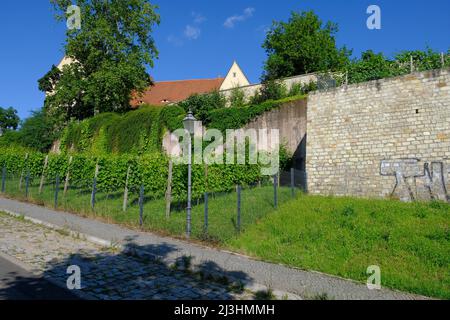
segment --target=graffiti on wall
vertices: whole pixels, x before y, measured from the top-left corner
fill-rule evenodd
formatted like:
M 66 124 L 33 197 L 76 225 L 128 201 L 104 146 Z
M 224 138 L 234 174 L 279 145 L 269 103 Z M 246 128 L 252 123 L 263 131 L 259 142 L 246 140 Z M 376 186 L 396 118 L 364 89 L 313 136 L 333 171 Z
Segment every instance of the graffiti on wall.
M 419 159 L 401 159 L 397 160 L 382 160 L 380 172 L 382 176 L 388 176 L 395 177 L 395 180 L 392 191 L 391 196 L 398 198 L 403 201 L 430 200 L 438 200 L 450 202 L 450 194 L 447 187 L 450 180 L 450 159 L 444 159 L 441 163 L 440 161 L 430 162 L 423 162 Z

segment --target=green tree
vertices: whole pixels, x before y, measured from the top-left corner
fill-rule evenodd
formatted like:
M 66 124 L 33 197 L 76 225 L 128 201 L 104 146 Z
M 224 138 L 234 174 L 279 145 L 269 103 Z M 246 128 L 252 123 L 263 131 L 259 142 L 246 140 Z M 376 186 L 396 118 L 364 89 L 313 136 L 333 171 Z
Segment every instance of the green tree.
M 11 107 L 7 108 L 7 109 L 0 107 L 0 136 L 4 133 L 9 130 L 16 130 L 19 124 L 20 119 L 19 118 L 17 114 L 17 110 Z
M 41 110 L 33 113 L 32 116 L 28 118 L 22 123 L 21 128 L 16 139 L 20 142 L 20 144 L 26 147 L 32 148 L 43 152 L 47 152 L 51 147 L 53 143 L 57 136 L 54 132 L 55 125 L 54 120 L 48 116 Z
M 251 104 L 260 104 L 268 100 L 278 100 L 284 98 L 288 96 L 288 91 L 286 86 L 283 82 L 274 80 L 267 80 L 262 86 L 259 91 L 256 92 L 254 96 L 250 98 Z
M 39 90 L 43 92 L 49 93 L 53 91 L 57 83 L 60 79 L 61 75 L 61 71 L 54 65 L 52 65 L 52 67 L 50 71 L 42 78 L 38 80 Z
M 268 58 L 265 64 L 264 69 L 263 80 L 270 80 L 313 72 L 341 70 L 348 63 L 351 52 L 345 46 L 342 48 L 337 48 L 335 36 L 338 31 L 338 27 L 336 23 L 328 22 L 324 24 L 316 14 L 312 11 L 298 13 L 292 12 L 291 16 L 287 22 L 283 22 L 275 21 L 267 35 L 263 47 L 266 51 Z
M 129 103 L 133 94 L 141 92 L 152 83 L 146 69 L 153 66 L 158 54 L 152 34 L 154 25 L 159 23 L 160 19 L 156 11 L 157 7 L 153 5 L 147 0 L 77 0 L 76 5 L 80 6 L 81 18 L 81 29 L 68 29 L 65 47 L 66 56 L 71 57 L 74 63 L 64 66 L 59 74 L 53 66 L 51 71 L 39 81 L 39 86 L 42 91 L 51 91 L 45 102 L 45 111 L 62 123 L 74 118 L 81 119 L 89 117 L 101 112 L 123 112 L 130 109 Z M 69 16 L 66 12 L 67 8 L 72 4 L 72 0 L 50 0 L 56 11 L 56 20 L 65 21 Z
M 427 47 L 424 51 L 420 50 L 408 51 L 403 51 L 396 55 L 395 58 L 398 68 L 405 70 L 410 73 L 411 65 L 410 67 L 411 56 L 413 60 L 413 71 L 422 71 L 429 70 L 438 69 L 442 67 L 441 53 L 438 52 L 429 47 Z M 444 57 L 444 65 L 446 66 L 450 65 L 450 59 L 448 59 L 447 54 Z M 447 52 L 450 53 L 450 50 Z
M 180 102 L 178 105 L 183 108 L 186 112 L 190 110 L 194 113 L 195 117 L 205 123 L 208 123 L 208 119 L 209 113 L 213 110 L 224 108 L 226 107 L 226 99 L 219 91 L 215 91 L 207 94 L 194 94 L 184 101 Z
M 371 49 L 361 54 L 361 59 L 358 59 L 351 62 L 348 68 L 348 75 L 349 83 L 357 83 L 391 77 L 396 75 L 396 69 L 393 62 L 389 60 L 381 53 L 376 54 Z
M 244 91 L 238 87 L 236 87 L 232 89 L 229 99 L 229 102 L 231 107 L 241 107 L 245 106 L 246 102 L 246 99 Z

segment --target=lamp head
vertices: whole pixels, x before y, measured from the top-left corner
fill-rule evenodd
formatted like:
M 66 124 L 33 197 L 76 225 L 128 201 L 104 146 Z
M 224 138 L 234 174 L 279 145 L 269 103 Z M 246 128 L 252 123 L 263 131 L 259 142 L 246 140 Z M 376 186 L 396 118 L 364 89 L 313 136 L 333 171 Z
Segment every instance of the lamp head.
M 195 124 L 197 121 L 193 114 L 191 110 L 190 109 L 186 117 L 184 118 L 183 123 L 184 127 L 189 133 L 189 134 L 193 135 L 195 130 Z

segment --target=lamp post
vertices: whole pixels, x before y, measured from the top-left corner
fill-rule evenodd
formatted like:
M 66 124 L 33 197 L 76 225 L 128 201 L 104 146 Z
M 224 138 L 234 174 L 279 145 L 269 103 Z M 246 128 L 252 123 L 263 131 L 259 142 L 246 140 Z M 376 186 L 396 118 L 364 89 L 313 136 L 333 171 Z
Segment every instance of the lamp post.
M 191 203 L 192 181 L 192 144 L 191 140 L 195 130 L 195 126 L 196 120 L 191 110 L 190 109 L 186 117 L 183 121 L 184 126 L 185 130 L 189 133 L 188 150 L 188 188 L 187 211 L 187 218 L 186 235 L 189 239 L 191 235 Z

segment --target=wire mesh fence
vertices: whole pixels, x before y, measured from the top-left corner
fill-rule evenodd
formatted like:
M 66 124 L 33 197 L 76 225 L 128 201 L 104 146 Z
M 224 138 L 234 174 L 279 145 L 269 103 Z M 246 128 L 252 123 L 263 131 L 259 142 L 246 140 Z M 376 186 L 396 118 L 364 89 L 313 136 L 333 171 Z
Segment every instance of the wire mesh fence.
M 94 216 L 109 222 L 182 237 L 186 234 L 186 211 L 187 203 L 186 198 L 178 197 L 169 200 L 161 196 L 161 192 L 155 193 L 141 185 L 128 185 L 124 188 L 111 186 L 105 187 L 97 183 L 96 175 L 92 180 L 72 180 L 69 174 L 44 175 L 32 174 L 26 169 L 16 172 L 2 168 L 1 192 L 7 196 L 54 208 L 87 216 Z M 226 241 L 239 234 L 265 216 L 274 211 L 280 206 L 296 197 L 305 190 L 306 180 L 306 172 L 293 170 L 281 173 L 272 177 L 268 177 L 247 185 L 238 185 L 232 190 L 225 192 L 208 192 L 192 198 L 192 214 L 191 233 L 193 238 L 218 243 Z

